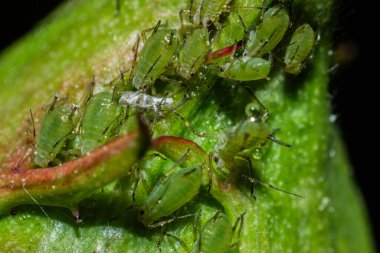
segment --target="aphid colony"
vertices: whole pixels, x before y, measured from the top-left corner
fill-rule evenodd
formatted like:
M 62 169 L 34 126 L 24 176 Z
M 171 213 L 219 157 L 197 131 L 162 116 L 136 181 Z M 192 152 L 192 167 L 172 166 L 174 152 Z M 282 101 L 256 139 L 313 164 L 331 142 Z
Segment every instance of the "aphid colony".
M 113 89 L 94 93 L 94 82 L 88 85 L 79 103 L 74 105 L 64 105 L 55 97 L 49 107 L 42 122 L 35 144 L 35 150 L 32 159 L 35 168 L 45 168 L 57 165 L 64 167 L 68 160 L 80 159 L 84 160 L 95 152 L 107 152 L 107 142 L 127 131 L 124 126 L 131 121 L 131 112 L 158 120 L 186 104 L 186 97 L 176 104 L 170 93 L 158 97 L 155 84 L 158 79 L 178 86 L 186 91 L 196 82 L 200 81 L 204 72 L 211 72 L 223 78 L 244 82 L 267 78 L 278 55 L 283 54 L 280 64 L 285 72 L 296 75 L 300 73 L 314 45 L 315 33 L 308 23 L 292 29 L 287 7 L 280 5 L 267 6 L 265 1 L 253 1 L 251 6 L 230 0 L 218 1 L 191 1 L 189 8 L 180 11 L 181 29 L 174 29 L 159 21 L 155 26 L 142 32 L 141 39 L 145 42 L 139 54 L 140 36 L 134 47 L 135 56 L 130 70 L 122 70 L 122 78 L 112 81 Z M 226 170 L 235 173 L 234 164 L 236 159 L 248 159 L 245 151 L 259 148 L 269 140 L 285 146 L 289 146 L 273 137 L 274 132 L 265 122 L 268 116 L 267 109 L 252 95 L 253 102 L 246 106 L 246 118 L 227 133 L 225 140 L 220 140 L 209 155 L 193 141 L 173 136 L 162 136 L 153 140 L 150 149 L 155 150 L 175 162 L 175 166 L 160 179 L 139 208 L 139 219 L 145 226 L 153 228 L 166 223 L 165 219 L 194 198 L 202 188 L 215 190 L 213 184 Z M 198 231 L 192 252 L 225 252 L 237 245 L 230 242 L 239 222 L 242 227 L 243 215 L 233 227 L 224 214 L 218 212 Z M 263 183 L 247 175 L 240 175 L 251 183 L 258 183 L 282 191 L 277 187 Z M 49 205 L 61 205 L 48 200 L 44 202 L 42 191 L 38 202 Z M 241 24 L 235 32 L 230 31 L 236 24 Z M 286 47 L 279 48 L 278 44 L 288 42 Z M 218 49 L 226 40 L 230 43 Z M 6 206 L 12 206 L 12 201 L 8 201 Z M 14 206 L 24 202 L 14 201 Z M 103 150 L 95 149 L 103 144 Z M 53 198 L 47 192 L 45 198 Z M 124 81 L 126 75 L 130 76 Z

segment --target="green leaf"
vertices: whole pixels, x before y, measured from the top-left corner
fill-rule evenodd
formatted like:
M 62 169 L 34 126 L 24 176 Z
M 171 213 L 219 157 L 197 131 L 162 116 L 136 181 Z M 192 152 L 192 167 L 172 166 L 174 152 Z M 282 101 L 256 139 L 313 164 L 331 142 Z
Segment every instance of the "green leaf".
M 234 251 L 247 252 L 374 252 L 373 243 L 369 232 L 366 212 L 350 173 L 350 168 L 340 136 L 334 124 L 330 119 L 331 113 L 327 92 L 331 25 L 329 19 L 332 6 L 332 0 L 310 0 L 306 1 L 293 1 L 294 11 L 302 13 L 300 17 L 320 26 L 321 39 L 312 60 L 302 74 L 296 78 L 283 74 L 280 68 L 272 72 L 270 81 L 250 83 L 256 95 L 271 113 L 268 123 L 272 128 L 280 128 L 276 137 L 292 144 L 290 149 L 269 142 L 263 149 L 260 158 L 253 160 L 255 176 L 261 180 L 306 197 L 302 199 L 256 185 L 255 200 L 250 194 L 249 185 L 237 177 L 228 178 L 209 193 L 205 189 L 187 206 L 181 209 L 180 214 L 191 214 L 202 208 L 202 221 L 208 220 L 217 210 L 223 209 L 232 224 L 242 212 L 246 212 L 240 244 Z M 49 103 L 56 91 L 63 95 L 69 95 L 68 102 L 78 101 L 84 87 L 94 75 L 97 83 L 102 84 L 107 83 L 117 77 L 120 70 L 128 68 L 133 54 L 131 48 L 139 32 L 154 25 L 158 19 L 169 20 L 169 25 L 175 27 L 179 25 L 177 14 L 181 8 L 186 8 L 186 1 L 143 1 L 123 2 L 120 15 L 116 16 L 115 3 L 109 0 L 89 1 L 67 1 L 33 31 L 2 53 L 0 57 L 0 138 L 0 172 L 7 176 L 19 158 L 25 155 L 28 139 L 25 133 L 30 107 L 40 124 L 44 113 L 40 108 Z M 79 205 L 83 220 L 82 224 L 75 224 L 68 209 L 61 207 L 40 207 L 34 204 L 16 207 L 17 214 L 13 216 L 6 212 L 1 213 L 0 228 L 0 252 L 121 252 L 158 252 L 157 243 L 161 235 L 160 229 L 149 230 L 137 221 L 138 212 L 136 207 L 147 197 L 141 184 L 137 187 L 136 202 L 132 201 L 133 176 L 119 178 L 88 196 Z M 195 96 L 178 110 L 197 131 L 205 131 L 209 137 L 197 137 L 173 114 L 154 126 L 154 136 L 171 135 L 183 137 L 198 143 L 206 153 L 212 152 L 220 137 L 220 133 L 229 130 L 243 119 L 245 106 L 251 99 L 240 85 L 208 74 L 203 83 L 196 83 Z M 147 180 L 148 185 L 151 189 L 163 173 L 169 169 L 173 161 L 147 157 L 139 166 Z M 168 232 L 179 237 L 192 248 L 193 239 L 192 230 L 193 218 L 177 220 L 166 228 Z M 184 251 L 176 240 L 164 237 L 162 247 L 164 252 Z M 175 89 L 164 83 L 158 83 L 160 89 Z M 177 88 L 174 99 L 179 100 L 183 94 Z

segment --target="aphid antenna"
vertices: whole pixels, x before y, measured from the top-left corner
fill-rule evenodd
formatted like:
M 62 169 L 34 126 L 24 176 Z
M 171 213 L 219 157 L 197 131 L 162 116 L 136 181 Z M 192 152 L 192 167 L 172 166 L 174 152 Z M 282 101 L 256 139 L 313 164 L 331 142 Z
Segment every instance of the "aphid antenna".
M 115 7 L 116 9 L 115 16 L 119 16 L 121 12 L 121 0 L 115 0 Z
M 268 139 L 275 143 L 280 145 L 283 146 L 290 148 L 291 146 L 291 145 L 276 138 L 272 135 L 270 135 L 269 134 Z
M 284 190 L 275 186 L 271 184 L 265 183 L 252 177 L 247 176 L 247 175 L 236 173 L 239 174 L 240 176 L 240 177 L 252 183 L 256 183 L 263 186 L 274 189 L 275 190 L 291 195 L 300 198 L 305 199 L 305 197 L 301 196 L 301 195 Z M 233 172 L 235 173 L 237 172 Z
M 22 187 L 25 192 L 40 209 L 49 220 L 51 220 L 51 219 L 47 213 L 37 200 L 33 197 L 27 189 L 26 186 L 26 181 L 24 178 L 22 181 Z

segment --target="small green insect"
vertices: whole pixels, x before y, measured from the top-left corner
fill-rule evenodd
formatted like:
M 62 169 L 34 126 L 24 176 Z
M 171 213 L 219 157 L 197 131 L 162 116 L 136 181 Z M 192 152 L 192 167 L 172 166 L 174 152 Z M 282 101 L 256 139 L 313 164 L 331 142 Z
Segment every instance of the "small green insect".
M 254 26 L 259 20 L 263 12 L 266 8 L 266 0 L 235 0 L 231 3 L 229 15 L 226 18 L 221 29 L 218 33 L 215 39 L 215 49 L 219 49 L 227 47 L 236 43 L 242 40 L 246 40 L 249 33 L 250 28 Z
M 83 115 L 80 124 L 79 132 L 77 134 L 75 142 L 75 146 L 80 149 L 80 153 L 84 155 L 91 151 L 96 147 L 106 142 L 112 138 L 117 136 L 119 130 L 122 124 L 125 114 L 121 107 L 119 106 L 115 97 L 115 92 L 104 91 L 95 94 L 90 97 L 84 109 Z
M 177 32 L 175 29 L 169 29 L 165 28 L 159 29 L 161 25 L 161 21 L 160 20 L 153 29 L 151 36 L 146 41 L 140 55 L 139 60 L 133 68 L 130 77 L 130 82 L 133 87 L 140 91 L 145 91 L 153 86 L 155 82 L 165 71 L 168 66 L 172 61 L 175 53 L 178 47 Z M 142 32 L 142 37 L 145 38 L 145 34 L 149 29 Z
M 69 106 L 65 106 L 55 107 L 58 98 L 59 97 L 55 96 L 50 106 L 43 119 L 39 133 L 36 140 L 34 156 L 33 157 L 34 164 L 38 167 L 46 167 L 54 163 L 55 158 L 60 152 L 67 142 L 74 129 L 74 124 L 73 120 L 75 109 Z
M 315 39 L 315 34 L 313 28 L 308 24 L 303 24 L 295 30 L 293 34 L 290 42 L 288 47 L 287 47 L 284 59 L 285 66 L 284 71 L 292 74 L 297 75 L 301 72 L 303 64 L 306 59 L 310 53 L 313 47 Z
M 267 77 L 271 69 L 271 62 L 261 58 L 254 58 L 244 57 L 241 59 L 237 59 L 231 62 L 227 63 L 220 68 L 219 76 L 229 79 L 240 81 L 249 81 L 263 79 Z
M 224 12 L 228 12 L 228 7 L 232 0 L 190 0 L 190 4 L 188 9 L 182 9 L 179 14 L 182 27 L 184 27 L 184 20 L 183 16 L 186 12 L 188 14 L 188 18 L 190 22 L 197 27 L 207 27 L 213 24 L 216 26 L 220 26 L 219 21 L 220 15 Z
M 243 155 L 245 151 L 252 150 L 260 147 L 270 140 L 285 146 L 291 146 L 276 139 L 273 135 L 274 132 L 265 122 L 268 116 L 268 112 L 262 104 L 255 97 L 255 102 L 251 103 L 246 106 L 246 113 L 247 119 L 238 125 L 226 136 L 226 140 L 222 140 L 220 144 L 215 147 L 215 155 L 217 163 L 217 167 L 223 168 L 223 167 L 231 169 L 234 168 L 234 163 L 237 156 Z
M 198 194 L 202 180 L 202 166 L 198 166 L 196 167 L 192 167 L 180 169 L 172 174 L 168 173 L 162 176 L 140 208 L 138 220 L 148 227 L 158 227 L 154 223 L 171 214 L 195 197 Z
M 205 223 L 199 232 L 199 234 L 196 238 L 192 252 L 193 253 L 222 253 L 227 252 L 238 245 L 240 239 L 240 235 L 242 228 L 244 220 L 244 213 L 240 215 L 232 227 L 226 215 L 219 211 Z M 232 239 L 235 232 L 238 227 L 237 238 L 237 242 L 231 244 Z M 198 228 L 199 231 L 199 221 L 200 211 L 196 221 L 196 225 L 195 232 Z
M 183 41 L 183 45 L 180 50 L 178 54 L 178 61 L 176 69 L 177 74 L 184 78 L 188 80 L 198 72 L 198 71 L 203 65 L 207 56 L 210 51 L 209 32 L 204 28 L 196 28 L 198 29 L 193 29 L 188 32 L 186 32 L 186 36 Z
M 289 25 L 289 15 L 285 8 L 278 5 L 273 7 L 269 9 L 264 14 L 262 22 L 253 30 L 250 32 L 249 37 L 247 41 L 243 55 L 245 57 L 259 57 L 272 51 L 278 44 L 281 41 L 287 30 Z

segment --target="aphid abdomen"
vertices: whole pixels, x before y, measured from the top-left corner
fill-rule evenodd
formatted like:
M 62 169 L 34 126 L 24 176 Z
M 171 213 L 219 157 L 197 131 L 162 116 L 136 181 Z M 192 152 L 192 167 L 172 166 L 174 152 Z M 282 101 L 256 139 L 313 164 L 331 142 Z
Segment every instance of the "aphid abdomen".
M 192 33 L 187 36 L 185 45 L 179 53 L 179 69 L 178 71 L 181 76 L 186 79 L 190 79 L 198 70 L 202 65 L 210 49 L 208 31 L 204 28 L 199 28 L 192 31 Z
M 181 169 L 171 175 L 162 182 L 160 180 L 153 189 L 140 210 L 139 219 L 144 225 L 148 226 L 161 218 L 169 215 L 190 201 L 199 191 L 202 179 L 201 167 L 193 167 L 191 168 L 187 168 Z
M 313 30 L 309 24 L 304 24 L 297 28 L 293 34 L 285 55 L 284 59 L 285 65 L 284 71 L 296 75 L 300 73 L 302 69 L 302 65 L 305 60 L 311 51 L 313 47 L 314 43 L 315 35 Z
M 271 67 L 271 63 L 268 61 L 261 58 L 254 58 L 250 59 L 236 60 L 232 62 L 227 64 L 226 70 L 220 73 L 221 76 L 227 78 L 240 81 L 246 81 L 257 80 L 262 79 L 267 77 L 270 71 Z
M 40 131 L 36 141 L 36 148 L 34 156 L 34 162 L 37 166 L 42 167 L 47 167 L 49 163 L 53 160 L 60 151 L 65 144 L 68 137 L 73 130 L 72 113 L 72 109 L 67 106 L 58 107 L 46 113 L 41 125 Z
M 225 21 L 223 22 L 223 26 L 217 39 L 216 48 L 224 48 L 237 42 L 241 40 L 245 37 L 246 33 L 245 28 L 250 29 L 257 21 L 259 19 L 262 12 L 263 2 L 264 0 L 234 0 L 231 4 L 231 9 L 229 14 Z M 246 27 L 242 24 L 242 20 L 243 20 Z
M 120 109 L 116 102 L 113 99 L 113 93 L 106 91 L 95 94 L 90 100 L 85 110 L 81 124 L 81 129 L 79 145 L 82 155 L 84 155 L 91 151 L 96 147 L 106 142 L 117 132 L 117 128 L 120 123 L 118 119 L 120 115 Z
M 215 24 L 217 23 L 222 12 L 223 12 L 227 11 L 227 7 L 231 1 L 232 0 L 202 0 L 202 5 L 199 11 L 200 11 L 199 16 L 200 22 L 204 25 L 202 26 L 207 26 L 211 23 Z
M 133 71 L 132 85 L 138 90 L 142 90 L 146 87 L 152 86 L 157 78 L 164 72 L 168 64 L 172 59 L 173 55 L 177 48 L 178 44 L 176 34 L 176 30 L 172 29 L 163 29 L 157 31 L 150 36 L 147 41 L 140 55 L 140 58 L 138 62 Z
M 193 253 L 223 253 L 228 251 L 230 246 L 233 234 L 232 233 L 232 227 L 226 216 L 223 214 L 219 214 L 218 216 L 214 217 L 207 221 L 202 230 L 197 241 L 194 246 Z
M 245 51 L 243 55 L 250 56 L 261 56 L 269 52 L 277 46 L 277 45 L 282 39 L 288 28 L 289 24 L 289 16 L 287 11 L 283 8 L 279 6 L 276 6 L 271 8 L 264 14 L 262 23 L 257 26 L 256 30 L 251 31 L 249 38 L 247 42 Z

